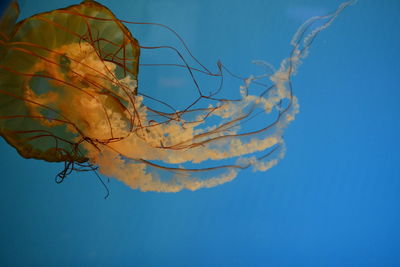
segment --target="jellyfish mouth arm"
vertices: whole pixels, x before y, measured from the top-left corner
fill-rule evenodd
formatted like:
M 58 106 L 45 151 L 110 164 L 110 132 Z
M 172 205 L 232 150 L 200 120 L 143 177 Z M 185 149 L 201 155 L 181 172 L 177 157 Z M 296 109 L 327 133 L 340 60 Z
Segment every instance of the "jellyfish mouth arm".
M 232 180 L 239 170 L 253 166 L 255 170 L 266 170 L 273 166 L 283 157 L 285 150 L 283 138 L 284 130 L 293 119 L 299 109 L 297 99 L 293 94 L 291 78 L 296 72 L 301 63 L 301 59 L 305 58 L 312 43 L 318 33 L 327 28 L 343 9 L 355 1 L 350 1 L 343 4 L 332 14 L 313 18 L 302 25 L 294 36 L 291 42 L 293 47 L 288 58 L 284 59 L 277 70 L 267 64 L 264 65 L 268 73 L 259 76 L 247 78 L 237 77 L 244 82 L 242 98 L 231 100 L 218 98 L 213 95 L 207 97 L 197 88 L 199 97 L 185 109 L 168 113 L 163 112 L 147 107 L 148 119 L 159 116 L 166 121 L 148 120 L 149 124 L 146 129 L 150 132 L 143 138 L 144 144 L 130 138 L 100 147 L 101 153 L 94 155 L 94 162 L 99 161 L 100 171 L 106 175 L 114 176 L 131 186 L 145 191 L 149 190 L 173 192 L 181 190 L 185 188 L 193 190 L 203 187 L 208 187 Z M 257 116 L 261 112 L 268 114 L 272 109 L 277 116 L 270 122 L 254 130 L 238 129 L 246 122 Z M 195 106 L 201 99 L 216 100 L 222 107 L 214 106 L 210 108 L 196 108 Z M 173 64 L 167 65 L 186 68 L 192 76 L 193 72 L 208 73 L 204 68 L 193 68 L 184 60 L 182 64 Z M 265 90 L 257 96 L 249 93 L 249 86 L 255 84 L 264 86 Z M 208 118 L 215 116 L 221 118 L 219 122 L 207 128 Z M 213 162 L 228 159 L 236 160 L 235 164 L 217 164 Z M 170 180 L 164 181 L 160 178 L 165 171 L 172 173 Z M 259 81 L 263 78 L 269 78 L 273 85 L 267 86 Z M 151 47 L 141 46 L 150 49 L 172 49 L 167 46 Z M 192 164 L 208 164 L 203 168 L 191 168 Z M 222 176 L 217 173 L 226 169 L 228 176 Z M 114 160 L 117 166 L 102 165 Z M 193 114 L 194 119 L 185 120 L 185 116 Z M 219 70 L 225 69 L 221 63 Z M 259 113 L 260 105 L 264 107 Z M 315 24 L 318 20 L 322 25 Z M 197 129 L 202 125 L 204 129 Z M 131 176 L 134 172 L 136 178 Z M 167 132 L 167 136 L 161 134 Z M 223 75 L 219 73 L 215 76 Z
M 223 184 L 232 181 L 237 175 L 240 170 L 246 169 L 252 166 L 256 170 L 266 170 L 274 166 L 283 156 L 284 151 L 280 145 L 275 147 L 266 154 L 258 158 L 240 159 L 235 164 L 196 168 L 176 167 L 172 167 L 158 164 L 151 161 L 140 158 L 131 158 L 123 156 L 122 152 L 108 145 L 101 145 L 101 153 L 91 154 L 92 163 L 99 166 L 99 170 L 103 175 L 114 177 L 122 181 L 132 188 L 144 191 L 171 192 L 177 192 L 184 189 L 195 190 L 202 188 L 208 188 Z M 269 159 L 271 155 L 279 150 L 281 151 L 276 157 Z

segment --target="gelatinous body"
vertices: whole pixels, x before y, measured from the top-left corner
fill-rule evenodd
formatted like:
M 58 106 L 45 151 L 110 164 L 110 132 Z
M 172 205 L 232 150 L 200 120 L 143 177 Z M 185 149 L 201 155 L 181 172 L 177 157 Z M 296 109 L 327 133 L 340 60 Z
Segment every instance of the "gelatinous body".
M 142 94 L 138 85 L 139 55 L 142 48 L 122 21 L 118 20 L 110 10 L 95 1 L 85 1 L 80 4 L 33 16 L 13 25 L 18 13 L 17 7 L 13 6 L 4 15 L 1 24 L 0 71 L 0 134 L 24 157 L 67 163 L 63 176 L 70 170 L 79 170 L 96 167 L 102 174 L 122 181 L 131 187 L 147 191 L 175 192 L 186 188 L 192 190 L 219 185 L 235 178 L 240 170 L 251 167 L 257 171 L 264 171 L 275 165 L 285 155 L 283 132 L 299 110 L 297 99 L 292 93 L 291 78 L 315 37 L 321 30 L 325 29 L 350 2 L 343 3 L 333 14 L 311 19 L 301 26 L 292 40 L 293 49 L 289 57 L 284 60 L 276 71 L 268 63 L 257 62 L 273 73 L 241 79 L 241 86 L 223 90 L 239 90 L 238 97 L 220 97 L 221 87 L 206 95 L 198 85 L 192 73 L 200 70 L 188 65 L 182 56 L 183 68 L 192 78 L 199 97 L 184 109 L 168 112 L 148 106 L 145 100 L 149 99 L 170 106 L 161 99 Z M 257 128 L 247 129 L 246 122 L 257 120 Z M 224 65 L 218 63 L 219 71 L 215 76 L 223 76 Z M 267 78 L 271 82 L 267 85 L 260 81 Z M 257 85 L 261 90 L 253 90 Z

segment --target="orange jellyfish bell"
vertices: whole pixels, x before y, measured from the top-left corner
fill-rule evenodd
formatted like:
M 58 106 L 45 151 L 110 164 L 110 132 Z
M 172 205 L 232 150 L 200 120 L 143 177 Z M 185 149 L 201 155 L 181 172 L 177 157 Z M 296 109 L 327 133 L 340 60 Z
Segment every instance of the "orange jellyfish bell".
M 84 162 L 88 160 L 84 148 L 80 145 L 84 140 L 91 141 L 113 140 L 121 137 L 108 121 L 117 118 L 124 128 L 133 128 L 134 115 L 128 111 L 137 90 L 138 63 L 140 51 L 138 42 L 108 8 L 94 1 L 83 1 L 81 4 L 35 15 L 13 25 L 18 15 L 18 6 L 14 1 L 3 16 L 0 26 L 1 31 L 0 64 L 0 133 L 23 157 L 41 159 L 52 162 Z

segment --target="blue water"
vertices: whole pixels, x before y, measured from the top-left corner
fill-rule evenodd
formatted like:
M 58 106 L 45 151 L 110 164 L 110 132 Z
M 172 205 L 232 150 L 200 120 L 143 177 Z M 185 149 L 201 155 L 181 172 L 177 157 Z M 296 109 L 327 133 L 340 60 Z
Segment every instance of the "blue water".
M 105 190 L 92 173 L 74 173 L 60 185 L 53 182 L 54 175 L 60 171 L 62 165 L 21 158 L 14 149 L 1 140 L 0 235 L 0 266 L 400 266 L 399 241 L 400 210 L 399 117 L 400 51 L 400 2 L 396 0 L 360 0 L 341 14 L 334 23 L 314 41 L 310 54 L 293 79 L 294 92 L 299 98 L 300 112 L 285 134 L 288 155 L 270 171 L 256 173 L 246 170 L 234 181 L 218 187 L 191 192 L 185 191 L 174 194 L 146 193 L 135 191 L 115 180 L 109 182 L 110 197 L 104 201 Z M 172 27 L 183 37 L 194 53 L 202 62 L 214 70 L 218 59 L 237 73 L 248 75 L 254 72 L 253 59 L 267 60 L 276 66 L 290 51 L 290 39 L 303 21 L 312 16 L 330 13 L 341 1 L 331 0 L 240 1 L 236 0 L 145 1 L 110 1 L 101 1 L 121 19 L 162 23 Z M 155 28 L 133 27 L 132 31 L 142 44 L 167 43 L 175 39 L 167 32 Z M 142 70 L 139 83 L 145 91 L 163 84 L 181 83 L 159 70 Z M 73 1 L 38 1 L 25 1 L 21 17 L 77 3 Z M 159 90 L 159 97 L 172 94 Z M 185 96 L 177 93 L 179 99 Z

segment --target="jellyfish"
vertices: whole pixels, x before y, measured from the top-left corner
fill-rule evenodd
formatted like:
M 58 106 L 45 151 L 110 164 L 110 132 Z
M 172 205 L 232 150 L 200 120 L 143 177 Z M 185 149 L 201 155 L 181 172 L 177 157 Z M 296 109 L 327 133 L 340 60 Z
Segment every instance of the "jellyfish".
M 200 72 L 219 77 L 230 72 L 221 62 L 217 63 L 218 71 L 212 74 L 191 53 L 184 41 L 173 29 L 161 24 L 132 22 L 120 20 L 105 6 L 95 1 L 86 0 L 78 4 L 44 13 L 37 14 L 16 23 L 19 12 L 17 3 L 13 1 L 2 17 L 0 27 L 0 134 L 22 157 L 55 162 L 65 162 L 65 168 L 56 176 L 59 183 L 71 172 L 92 170 L 108 177 L 116 178 L 132 188 L 144 191 L 177 192 L 184 189 L 193 190 L 213 187 L 233 180 L 241 170 L 250 168 L 254 171 L 266 171 L 278 163 L 285 155 L 284 131 L 299 111 L 298 101 L 292 90 L 291 78 L 296 72 L 303 58 L 307 56 L 310 45 L 318 34 L 330 25 L 339 14 L 355 1 L 344 2 L 330 15 L 311 18 L 300 27 L 291 41 L 292 49 L 288 57 L 283 59 L 278 69 L 263 61 L 253 62 L 265 70 L 265 74 L 240 77 L 230 73 L 238 79 L 239 84 L 231 98 L 226 96 L 227 89 L 221 86 L 207 93 L 198 85 L 195 73 Z M 128 28 L 129 24 L 150 24 L 165 28 L 181 42 L 186 53 L 199 64 L 198 68 L 191 66 L 180 51 L 173 47 L 168 47 L 176 52 L 181 64 L 170 64 L 181 68 L 191 77 L 198 97 L 182 109 L 176 109 L 161 99 L 141 92 L 138 79 L 140 53 L 144 49 L 155 49 L 159 47 L 143 47 Z M 257 128 L 247 128 L 248 123 L 255 121 Z

